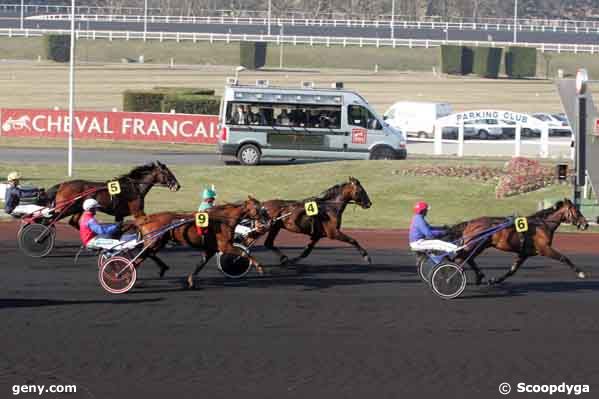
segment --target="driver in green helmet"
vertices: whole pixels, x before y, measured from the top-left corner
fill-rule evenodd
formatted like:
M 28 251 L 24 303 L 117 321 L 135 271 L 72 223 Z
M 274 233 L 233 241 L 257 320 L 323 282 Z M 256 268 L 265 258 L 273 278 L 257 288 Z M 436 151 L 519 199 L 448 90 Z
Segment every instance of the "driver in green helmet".
M 202 201 L 200 205 L 198 210 L 200 211 L 204 211 L 208 209 L 213 207 L 217 195 L 213 185 L 212 187 L 209 188 L 205 188 L 202 193 Z

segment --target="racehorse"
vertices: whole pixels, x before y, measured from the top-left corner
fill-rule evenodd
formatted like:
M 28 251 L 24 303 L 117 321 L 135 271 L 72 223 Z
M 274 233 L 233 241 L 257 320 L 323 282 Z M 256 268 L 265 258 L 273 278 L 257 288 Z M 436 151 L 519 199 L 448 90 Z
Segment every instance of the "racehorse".
M 89 195 L 70 205 L 61 216 L 60 219 L 70 216 L 69 224 L 79 230 L 78 223 L 82 213 L 82 202 L 88 198 L 94 198 L 99 202 L 102 212 L 114 216 L 116 221 L 120 222 L 128 215 L 139 216 L 144 214 L 144 199 L 151 188 L 157 185 L 167 186 L 171 191 L 178 191 L 181 187 L 175 176 L 167 166 L 158 161 L 134 168 L 128 173 L 114 179 L 119 182 L 121 193 L 111 196 L 107 188 L 107 182 L 97 182 L 82 180 L 74 180 L 61 183 L 51 187 L 46 192 L 46 205 L 52 204 L 57 207 L 60 203 L 66 203 L 71 199 L 87 191 L 91 191 Z
M 265 247 L 275 252 L 279 256 L 282 266 L 290 261 L 273 243 L 281 229 L 310 236 L 310 240 L 299 257 L 295 258 L 292 262 L 305 258 L 309 255 L 319 240 L 325 237 L 331 239 L 349 243 L 358 250 L 365 261 L 370 264 L 371 260 L 367 252 L 355 239 L 340 231 L 342 220 L 342 216 L 348 204 L 354 203 L 365 209 L 370 208 L 372 204 L 366 191 L 358 179 L 349 176 L 349 181 L 344 183 L 333 186 L 326 190 L 318 196 L 299 201 L 278 199 L 262 202 L 263 206 L 267 211 L 270 218 L 273 222 L 269 229 L 267 237 L 264 243 Z M 316 202 L 318 209 L 318 214 L 314 216 L 308 216 L 304 207 L 306 203 L 312 201 Z
M 460 251 L 455 260 L 460 265 L 465 258 L 477 276 L 476 285 L 480 284 L 485 278 L 474 259 L 488 248 L 493 247 L 502 251 L 517 253 L 515 259 L 509 270 L 501 277 L 489 280 L 489 284 L 497 284 L 514 275 L 527 258 L 539 255 L 551 258 L 567 265 L 582 279 L 586 278 L 587 274 L 574 265 L 569 258 L 552 248 L 554 233 L 563 222 L 574 225 L 579 229 L 585 230 L 589 227 L 586 219 L 569 199 L 558 201 L 554 206 L 535 213 L 527 217 L 528 230 L 522 233 L 518 233 L 514 224 L 496 232 L 487 238 L 484 242 L 476 241 L 477 235 L 486 230 L 507 222 L 505 217 L 482 217 L 458 224 L 450 228 L 444 240 L 453 240 L 461 237 L 465 246 L 464 250 Z
M 256 220 L 265 225 L 268 216 L 259 201 L 249 196 L 247 200 L 238 204 L 226 204 L 213 207 L 207 210 L 209 223 L 200 235 L 194 223 L 195 213 L 185 213 L 165 212 L 137 217 L 135 223 L 143 236 L 152 237 L 152 232 L 165 229 L 166 233 L 149 239 L 145 244 L 147 249 L 137 262 L 141 262 L 146 256 L 152 259 L 161 267 L 162 273 L 169 267 L 162 260 L 157 257 L 157 253 L 170 241 L 204 251 L 205 255 L 201 263 L 197 265 L 194 271 L 187 276 L 187 283 L 189 288 L 193 288 L 193 279 L 199 272 L 216 253 L 220 252 L 238 256 L 247 257 L 259 273 L 263 273 L 263 268 L 257 260 L 237 247 L 233 246 L 234 230 L 239 221 L 246 218 Z M 182 220 L 187 220 L 191 222 L 169 230 L 167 226 Z

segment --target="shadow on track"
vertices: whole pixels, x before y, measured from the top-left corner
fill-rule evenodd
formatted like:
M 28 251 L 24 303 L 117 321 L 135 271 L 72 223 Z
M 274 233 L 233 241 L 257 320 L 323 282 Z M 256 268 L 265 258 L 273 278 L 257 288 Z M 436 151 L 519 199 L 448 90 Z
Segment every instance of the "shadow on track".
M 499 286 L 487 287 L 483 287 L 479 288 L 478 292 L 467 292 L 459 298 L 461 299 L 476 298 L 488 298 L 488 299 L 509 297 L 522 296 L 533 293 L 564 293 L 582 291 L 599 291 L 599 281 L 583 281 L 559 282 L 551 281 L 549 282 L 529 282 L 520 284 L 516 282 Z
M 19 308 L 30 308 L 50 306 L 79 305 L 102 304 L 111 304 L 115 305 L 124 304 L 129 304 L 150 303 L 163 301 L 165 298 L 139 299 L 123 299 L 101 300 L 63 300 L 41 299 L 11 298 L 0 298 L 0 309 Z

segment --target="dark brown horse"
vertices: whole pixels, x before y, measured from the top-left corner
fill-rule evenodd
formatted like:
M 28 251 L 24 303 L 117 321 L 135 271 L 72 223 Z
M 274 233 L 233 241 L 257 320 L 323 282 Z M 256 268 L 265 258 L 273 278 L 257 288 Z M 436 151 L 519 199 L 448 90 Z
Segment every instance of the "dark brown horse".
M 299 201 L 277 199 L 263 202 L 263 206 L 267 211 L 270 219 L 274 221 L 269 230 L 264 246 L 279 255 L 281 264 L 288 263 L 288 258 L 273 244 L 281 228 L 293 232 L 310 236 L 310 241 L 304 249 L 298 258 L 293 259 L 293 263 L 308 256 L 321 238 L 327 238 L 348 243 L 357 249 L 368 264 L 372 262 L 366 250 L 354 239 L 341 231 L 342 216 L 348 204 L 354 203 L 365 209 L 370 208 L 372 204 L 366 191 L 358 180 L 350 176 L 348 182 L 336 185 L 328 189 L 318 196 Z M 314 216 L 307 215 L 304 205 L 311 201 L 317 202 L 318 214 Z
M 189 288 L 193 287 L 193 278 L 217 252 L 240 256 L 247 257 L 259 273 L 263 273 L 263 268 L 256 259 L 233 245 L 235 226 L 243 219 L 258 220 L 262 225 L 266 223 L 267 214 L 258 200 L 250 197 L 241 204 L 227 204 L 213 207 L 207 210 L 209 217 L 209 223 L 201 236 L 197 231 L 194 221 L 195 213 L 185 213 L 165 212 L 137 217 L 135 222 L 143 236 L 152 237 L 154 232 L 164 228 L 173 223 L 183 220 L 189 220 L 190 222 L 168 231 L 164 234 L 149 239 L 145 244 L 148 248 L 145 254 L 140 257 L 139 262 L 147 257 L 151 258 L 159 264 L 163 270 L 169 269 L 167 265 L 157 257 L 157 253 L 170 241 L 185 245 L 203 251 L 205 255 L 192 274 L 188 274 L 187 283 Z
M 152 187 L 159 185 L 168 187 L 172 191 L 178 191 L 181 187 L 175 176 L 166 165 L 158 161 L 152 163 L 136 167 L 126 174 L 110 180 L 119 182 L 121 193 L 111 196 L 107 189 L 107 182 L 97 182 L 82 180 L 72 180 L 58 184 L 48 189 L 46 193 L 47 200 L 47 206 L 51 205 L 58 206 L 62 203 L 66 203 L 80 194 L 91 191 L 89 195 L 72 204 L 60 217 L 64 218 L 70 216 L 69 224 L 77 229 L 79 219 L 83 211 L 82 206 L 83 201 L 88 198 L 95 198 L 100 204 L 102 212 L 114 216 L 116 221 L 120 222 L 128 215 L 138 216 L 144 214 L 144 201 L 145 197 Z
M 579 229 L 588 229 L 588 223 L 586 219 L 569 199 L 565 199 L 556 203 L 553 207 L 542 210 L 527 217 L 528 231 L 519 234 L 514 225 L 500 230 L 490 236 L 482 242 L 476 240 L 477 234 L 506 222 L 506 217 L 482 217 L 458 224 L 451 228 L 448 234 L 444 239 L 451 240 L 461 237 L 466 248 L 457 255 L 455 262 L 461 264 L 465 258 L 468 264 L 476 272 L 478 285 L 485 279 L 474 259 L 488 248 L 493 247 L 502 251 L 517 253 L 515 259 L 509 270 L 502 276 L 496 279 L 489 280 L 490 285 L 500 283 L 515 273 L 527 258 L 539 255 L 551 258 L 567 265 L 576 273 L 578 278 L 586 278 L 587 274 L 574 265 L 569 258 L 552 248 L 553 237 L 559 226 L 563 223 L 573 224 Z

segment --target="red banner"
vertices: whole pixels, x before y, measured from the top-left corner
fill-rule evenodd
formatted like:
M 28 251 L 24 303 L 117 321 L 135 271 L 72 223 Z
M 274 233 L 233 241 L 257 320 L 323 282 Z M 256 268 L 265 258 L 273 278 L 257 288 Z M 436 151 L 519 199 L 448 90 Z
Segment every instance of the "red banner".
M 218 117 L 214 115 L 201 115 L 154 113 L 122 112 L 98 112 L 76 111 L 74 115 L 74 139 L 94 139 L 123 140 L 205 144 L 215 144 L 217 139 L 217 131 Z M 0 110 L 0 136 L 11 137 L 26 137 L 67 138 L 70 126 L 70 122 L 67 111 L 61 111 L 30 109 L 4 109 Z

